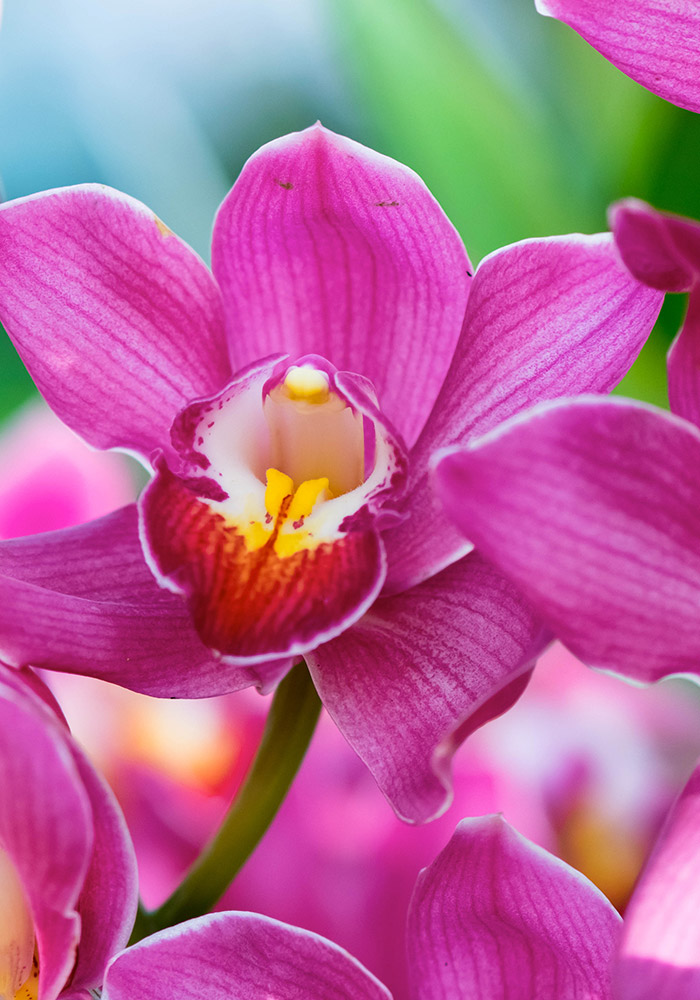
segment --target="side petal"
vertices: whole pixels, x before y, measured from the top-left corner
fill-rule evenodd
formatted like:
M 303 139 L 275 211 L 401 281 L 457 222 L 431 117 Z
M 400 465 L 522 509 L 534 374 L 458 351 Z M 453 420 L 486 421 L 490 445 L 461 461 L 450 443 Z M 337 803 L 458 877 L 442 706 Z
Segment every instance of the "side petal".
M 81 922 L 77 912 L 79 894 L 89 865 L 93 844 L 92 816 L 89 802 L 67 743 L 63 727 L 47 708 L 30 691 L 22 692 L 16 680 L 10 684 L 3 683 L 4 666 L 0 671 L 0 785 L 3 791 L 3 808 L 0 812 L 0 842 L 14 864 L 32 912 L 37 943 L 42 997 L 55 1000 L 71 972 L 75 960 Z
M 79 774 L 90 801 L 94 827 L 94 842 L 91 860 L 82 888 L 78 907 L 81 923 L 81 932 L 76 965 L 71 980 L 71 991 L 94 989 L 101 986 L 108 961 L 126 946 L 135 918 L 138 901 L 138 877 L 135 853 L 123 815 L 111 790 L 101 776 L 94 770 L 81 750 L 72 741 L 69 745 Z
M 534 0 L 537 10 L 548 17 L 555 17 L 569 25 L 624 73 L 665 100 L 691 111 L 700 111 L 700 53 L 697 42 L 700 31 L 700 11 L 695 4 L 679 0 L 666 0 L 663 4 L 650 0 L 617 0 L 613 5 L 601 0 Z
M 614 204 L 609 211 L 609 220 L 618 250 L 626 267 L 639 281 L 664 292 L 688 292 L 700 276 L 700 224 L 691 220 L 658 211 L 638 199 L 630 198 Z
M 692 425 L 652 407 L 626 400 L 586 398 L 541 406 L 466 449 L 455 450 L 441 459 L 436 468 L 437 487 L 448 513 L 487 559 L 518 585 L 554 631 L 581 660 L 648 682 L 673 673 L 700 673 L 700 433 Z
M 696 769 L 671 812 L 627 908 L 616 974 L 616 996 L 621 1000 L 695 1000 L 700 992 L 700 770 Z
M 124 447 L 148 458 L 154 447 L 167 445 L 173 416 L 189 400 L 219 388 L 230 375 L 219 290 L 202 260 L 141 203 L 99 184 L 54 190 L 0 206 L 0 317 L 36 384 L 56 413 L 86 440 L 99 448 Z
M 610 221 L 621 257 L 632 274 L 651 286 L 669 292 L 691 292 L 686 319 L 668 355 L 668 390 L 671 410 L 700 426 L 700 290 L 697 285 L 700 278 L 700 224 L 690 220 L 656 211 L 652 207 L 634 199 L 629 199 L 613 206 L 610 212 Z
M 665 100 L 692 111 L 700 112 L 700 52 L 697 43 L 700 32 L 700 11 L 695 4 L 680 0 L 666 0 L 662 5 L 654 0 L 617 0 L 613 5 L 604 0 L 535 0 L 536 9 L 542 14 L 559 19 L 570 26 L 625 74 Z
M 599 890 L 577 871 L 519 835 L 500 815 L 463 820 L 444 851 L 418 877 L 409 911 L 407 937 L 409 969 L 415 1000 L 470 1000 L 474 997 L 502 1000 L 606 1000 L 612 997 L 609 968 L 621 919 Z
M 411 455 L 410 516 L 405 523 L 386 535 L 390 587 L 398 590 L 424 578 L 465 553 L 464 542 L 446 522 L 429 477 L 429 461 L 437 448 L 464 443 L 488 431 L 511 416 L 539 402 L 573 394 L 610 391 L 627 372 L 653 327 L 664 296 L 636 281 L 618 261 L 610 234 L 594 236 L 570 236 L 528 240 L 499 250 L 482 261 L 475 276 L 460 340 L 449 372 L 430 417 Z
M 671 410 L 700 427 L 700 287 L 696 287 L 690 294 L 687 311 L 682 327 L 668 354 L 668 393 Z
M 232 353 L 239 367 L 272 353 L 321 354 L 339 368 L 359 373 L 374 382 L 382 409 L 410 443 L 416 438 L 432 406 L 449 365 L 465 310 L 471 267 L 458 234 L 418 176 L 407 167 L 317 125 L 269 143 L 251 157 L 216 217 L 212 249 L 213 270 L 224 297 Z
M 343 949 L 316 935 L 269 918 L 248 913 L 223 912 L 189 921 L 148 938 L 117 956 L 108 969 L 102 1000 L 131 1000 L 147 996 L 151 1000 L 200 1000 L 203 995 L 213 1000 L 298 1000 L 303 997 L 331 1000 L 392 1000 L 388 990 Z
M 538 617 L 507 582 L 474 554 L 456 563 L 416 588 L 391 598 L 380 598 L 360 621 L 341 636 L 308 654 L 306 658 L 321 699 L 344 736 L 369 768 L 383 792 L 400 817 L 412 822 L 425 822 L 441 814 L 451 802 L 451 757 L 469 731 L 508 708 L 524 689 L 524 677 L 547 641 Z
M 289 667 L 288 661 L 240 666 L 222 663 L 203 645 L 194 628 L 185 602 L 160 588 L 146 565 L 138 537 L 136 508 L 132 505 L 85 526 L 0 543 L 0 655 L 12 666 L 30 665 L 99 677 L 144 693 L 166 697 L 206 697 L 253 685 L 268 687 Z

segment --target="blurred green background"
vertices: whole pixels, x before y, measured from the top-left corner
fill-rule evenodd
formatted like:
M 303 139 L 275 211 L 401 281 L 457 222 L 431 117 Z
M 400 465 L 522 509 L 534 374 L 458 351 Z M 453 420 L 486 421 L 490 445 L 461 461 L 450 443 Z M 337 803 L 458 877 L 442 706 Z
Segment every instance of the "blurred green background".
M 665 209 L 700 218 L 700 194 L 696 165 L 700 156 L 700 117 L 662 102 L 620 74 L 570 29 L 535 12 L 533 0 L 234 0 L 157 0 L 6 0 L 0 42 L 0 170 L 6 199 L 73 182 L 97 181 L 118 187 L 143 200 L 206 258 L 213 212 L 247 157 L 263 142 L 321 119 L 325 124 L 410 165 L 421 174 L 460 231 L 474 263 L 499 246 L 528 236 L 604 230 L 606 207 L 617 198 L 634 195 Z M 654 335 L 619 391 L 665 406 L 664 354 L 682 319 L 683 300 L 668 299 Z M 32 392 L 32 385 L 6 337 L 0 340 L 0 417 L 6 416 Z

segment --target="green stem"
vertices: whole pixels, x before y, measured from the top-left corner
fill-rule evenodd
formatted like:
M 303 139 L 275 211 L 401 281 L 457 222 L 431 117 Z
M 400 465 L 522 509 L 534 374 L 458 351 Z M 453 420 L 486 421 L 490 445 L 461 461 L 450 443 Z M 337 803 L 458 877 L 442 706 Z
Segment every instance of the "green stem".
M 261 742 L 251 767 L 219 830 L 187 873 L 182 883 L 158 909 L 148 913 L 140 905 L 130 943 L 134 943 L 154 932 L 208 912 L 220 898 L 259 842 L 275 816 L 294 778 L 310 742 L 320 711 L 321 704 L 304 662 L 293 668 L 278 686 L 270 710 Z

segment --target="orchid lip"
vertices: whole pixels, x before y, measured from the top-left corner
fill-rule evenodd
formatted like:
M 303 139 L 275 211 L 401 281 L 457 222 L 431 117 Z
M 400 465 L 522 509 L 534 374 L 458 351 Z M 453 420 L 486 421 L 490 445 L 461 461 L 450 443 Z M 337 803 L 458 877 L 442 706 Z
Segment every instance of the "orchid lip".
M 200 639 L 229 662 L 256 662 L 303 653 L 348 627 L 369 607 L 382 586 L 387 567 L 379 530 L 402 493 L 406 475 L 403 445 L 380 413 L 370 384 L 358 376 L 339 372 L 324 358 L 310 355 L 297 359 L 270 358 L 248 368 L 216 396 L 190 404 L 174 422 L 171 439 L 180 462 L 173 469 L 164 455 L 156 461 L 157 473 L 141 499 L 141 536 L 146 559 L 161 585 L 187 598 Z

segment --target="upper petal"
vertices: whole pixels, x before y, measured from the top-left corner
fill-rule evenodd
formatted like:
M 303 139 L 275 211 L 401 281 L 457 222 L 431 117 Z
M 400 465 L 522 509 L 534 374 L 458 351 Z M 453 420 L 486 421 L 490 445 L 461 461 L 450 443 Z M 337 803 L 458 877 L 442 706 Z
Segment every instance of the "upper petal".
M 432 413 L 411 455 L 409 487 L 411 504 L 409 520 L 385 537 L 390 564 L 388 582 L 396 590 L 426 577 L 465 553 L 465 542 L 446 521 L 429 479 L 429 461 L 437 448 L 464 443 L 537 402 L 585 392 L 609 392 L 626 373 L 652 329 L 664 297 L 641 284 L 628 273 L 617 258 L 610 234 L 593 236 L 578 235 L 529 240 L 503 248 L 482 261 L 475 276 L 459 343 L 450 369 Z
M 99 184 L 54 190 L 0 206 L 0 317 L 42 394 L 65 422 L 98 448 L 124 447 L 147 458 L 155 446 L 167 444 L 170 424 L 176 412 L 190 399 L 218 388 L 230 375 L 219 292 L 206 265 L 143 204 Z
M 700 112 L 700 48 L 697 43 L 700 32 L 700 10 L 694 2 L 686 0 L 616 0 L 613 4 L 606 0 L 534 0 L 539 13 L 557 18 L 569 25 L 624 73 L 664 99 L 692 111 Z
M 700 992 L 700 769 L 696 769 L 680 797 L 672 809 L 626 911 L 616 975 L 616 996 L 621 1000 L 695 1000 Z
M 608 1000 L 611 996 L 609 965 L 621 920 L 612 906 L 591 882 L 557 858 L 523 838 L 498 815 L 462 821 L 442 854 L 419 876 L 409 910 L 407 937 L 409 967 L 414 1000 L 472 1000 L 477 997 L 499 1000 Z
M 278 677 L 288 664 L 263 664 L 241 667 L 221 663 L 200 641 L 183 600 L 159 587 L 144 560 L 138 534 L 135 504 L 88 525 L 0 543 L 0 654 L 13 666 L 28 664 L 94 676 L 157 696 L 198 697 L 220 694 L 254 684 L 265 686 Z
M 587 398 L 542 406 L 469 447 L 449 453 L 436 466 L 437 487 L 450 515 L 481 553 L 512 579 L 575 654 L 592 665 L 610 668 L 648 682 L 681 671 L 700 675 L 700 434 L 693 425 L 646 405 L 625 400 Z
M 509 583 L 474 553 L 414 588 L 394 597 L 379 599 L 363 618 L 341 636 L 306 655 L 307 661 L 321 698 L 338 727 L 368 767 L 399 816 L 413 822 L 424 822 L 442 813 L 451 800 L 451 756 L 470 731 L 507 709 L 524 690 L 529 670 L 547 640 L 538 617 Z
M 102 996 L 106 1000 L 135 1000 L 144 996 L 152 1000 L 201 1000 L 202 996 L 215 1000 L 298 1000 L 305 997 L 329 1000 L 392 1000 L 388 990 L 343 949 L 315 934 L 251 913 L 223 912 L 195 919 L 161 932 L 124 951 L 109 967 Z
M 317 125 L 267 144 L 250 159 L 216 217 L 212 250 L 213 270 L 224 296 L 231 349 L 239 367 L 274 352 L 322 354 L 338 368 L 358 372 L 373 380 L 382 408 L 410 443 L 416 438 L 432 406 L 450 362 L 466 305 L 471 266 L 457 233 L 419 177 L 407 167 Z

